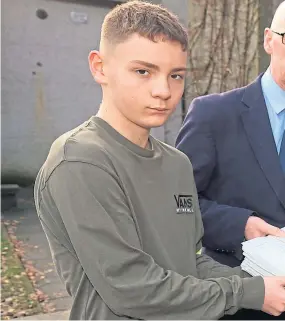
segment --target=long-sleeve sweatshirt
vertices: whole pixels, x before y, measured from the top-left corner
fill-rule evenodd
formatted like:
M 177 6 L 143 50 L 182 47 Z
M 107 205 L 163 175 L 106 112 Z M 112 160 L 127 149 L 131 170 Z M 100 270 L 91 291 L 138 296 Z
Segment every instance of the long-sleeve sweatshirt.
M 142 148 L 128 140 L 102 119 L 93 116 L 90 120 L 73 130 L 63 135 L 53 143 L 47 159 L 37 177 L 35 185 L 35 201 L 38 214 L 47 237 L 54 262 L 58 273 L 73 301 L 70 319 L 217 319 L 226 314 L 233 314 L 240 308 L 261 309 L 264 298 L 264 280 L 260 277 L 245 277 L 240 268 L 230 268 L 217 263 L 207 256 L 197 253 L 201 248 L 201 239 L 203 235 L 203 228 L 191 163 L 183 153 L 149 136 L 149 148 Z

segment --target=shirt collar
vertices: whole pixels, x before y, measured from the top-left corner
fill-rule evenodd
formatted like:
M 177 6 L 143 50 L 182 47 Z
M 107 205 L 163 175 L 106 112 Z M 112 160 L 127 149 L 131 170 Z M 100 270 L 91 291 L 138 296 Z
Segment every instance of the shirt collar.
M 261 81 L 263 94 L 265 95 L 271 106 L 277 114 L 281 113 L 285 108 L 285 90 L 282 89 L 274 80 L 272 76 L 270 70 L 270 66 L 266 71 L 262 77 Z

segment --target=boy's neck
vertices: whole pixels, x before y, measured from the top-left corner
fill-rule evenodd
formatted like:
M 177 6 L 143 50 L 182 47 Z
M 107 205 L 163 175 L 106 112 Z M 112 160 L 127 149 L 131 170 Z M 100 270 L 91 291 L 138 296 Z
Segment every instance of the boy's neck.
M 123 136 L 133 143 L 143 148 L 149 148 L 149 144 L 148 142 L 149 138 L 150 130 L 143 128 L 132 122 L 125 117 L 118 111 L 115 108 L 111 111 L 106 107 L 104 103 L 102 103 L 96 116 L 99 117 L 105 121 Z

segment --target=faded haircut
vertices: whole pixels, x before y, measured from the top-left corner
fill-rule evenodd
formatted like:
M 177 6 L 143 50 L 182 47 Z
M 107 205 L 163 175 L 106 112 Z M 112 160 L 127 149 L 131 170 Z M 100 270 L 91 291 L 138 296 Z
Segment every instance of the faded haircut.
M 161 6 L 142 1 L 134 0 L 117 6 L 107 14 L 102 25 L 101 37 L 101 41 L 116 45 L 123 42 L 133 34 L 137 34 L 155 42 L 162 40 L 176 41 L 180 43 L 184 52 L 188 46 L 188 38 L 187 31 L 179 21 L 177 16 Z

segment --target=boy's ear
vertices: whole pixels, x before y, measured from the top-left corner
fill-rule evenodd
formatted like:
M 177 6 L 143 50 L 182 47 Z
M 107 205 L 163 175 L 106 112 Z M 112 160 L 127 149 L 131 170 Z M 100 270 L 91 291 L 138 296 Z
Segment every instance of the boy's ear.
M 98 84 L 106 84 L 106 77 L 103 70 L 103 61 L 101 55 L 99 51 L 94 50 L 90 52 L 88 57 L 89 65 L 90 70 L 92 75 Z

